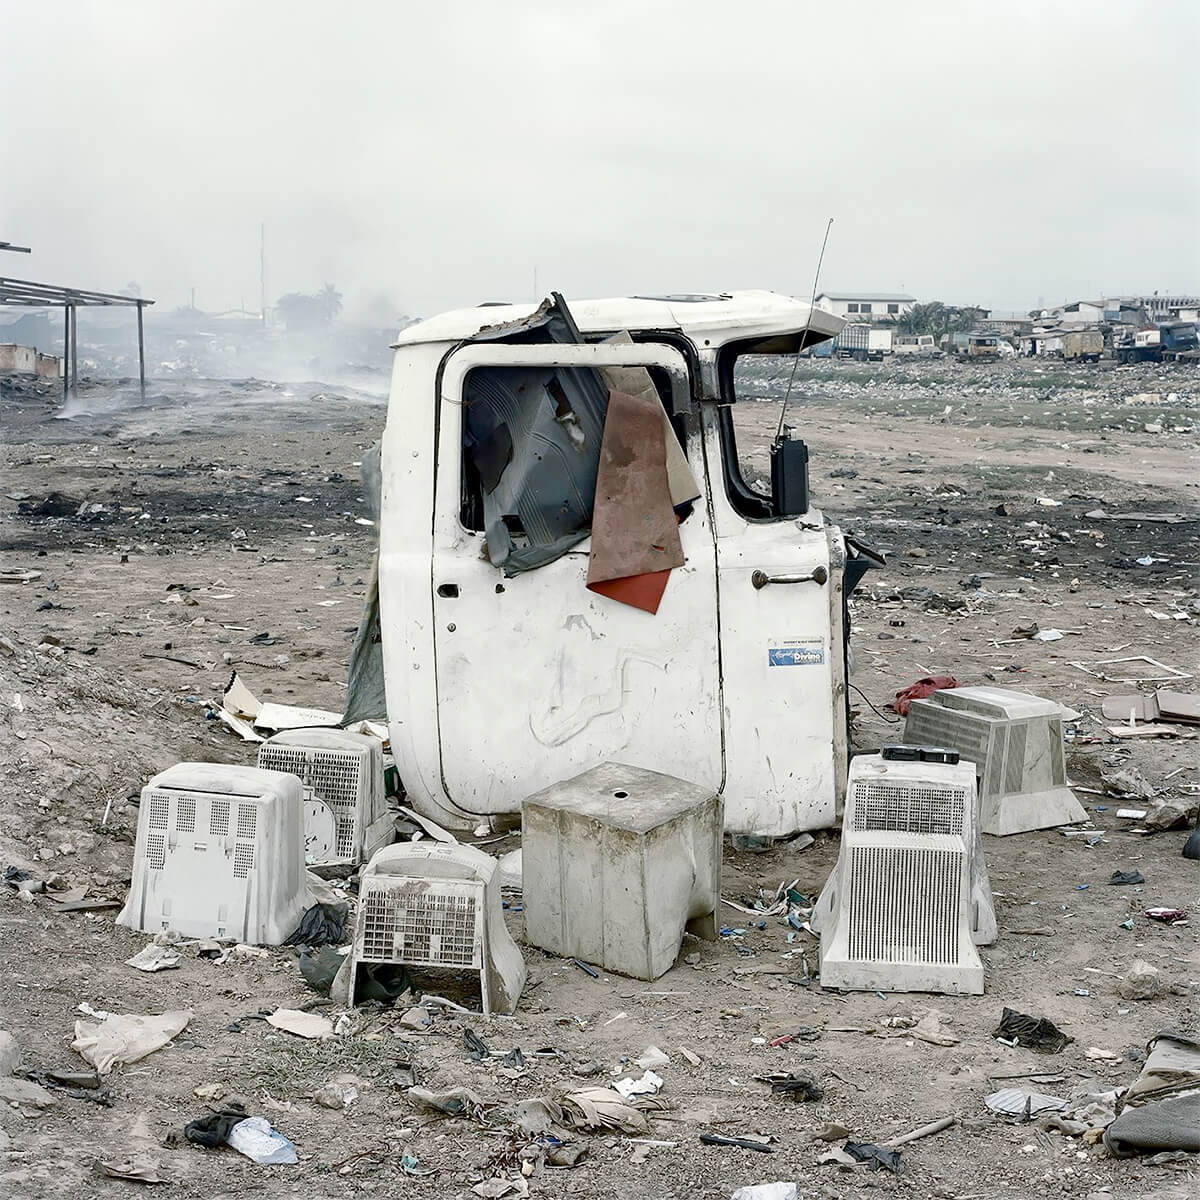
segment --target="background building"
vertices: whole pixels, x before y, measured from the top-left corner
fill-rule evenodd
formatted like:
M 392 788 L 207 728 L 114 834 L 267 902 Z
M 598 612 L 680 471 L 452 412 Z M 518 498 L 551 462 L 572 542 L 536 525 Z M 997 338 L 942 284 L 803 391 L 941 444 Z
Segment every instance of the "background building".
M 824 310 L 849 319 L 869 322 L 894 321 L 907 312 L 916 304 L 916 299 L 910 295 L 897 293 L 856 293 L 822 292 L 816 296 L 816 305 Z

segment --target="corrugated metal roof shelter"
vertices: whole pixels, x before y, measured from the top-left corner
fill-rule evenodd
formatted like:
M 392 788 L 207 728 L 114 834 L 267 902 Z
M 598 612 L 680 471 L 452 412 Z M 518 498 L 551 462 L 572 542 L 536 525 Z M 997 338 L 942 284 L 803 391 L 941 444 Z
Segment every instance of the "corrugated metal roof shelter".
M 142 398 L 146 398 L 143 308 L 155 302 L 148 299 L 98 292 L 0 276 L 0 307 L 62 307 L 64 311 L 64 353 L 63 372 L 64 402 L 78 385 L 77 307 L 104 306 L 136 306 L 138 343 L 139 379 Z

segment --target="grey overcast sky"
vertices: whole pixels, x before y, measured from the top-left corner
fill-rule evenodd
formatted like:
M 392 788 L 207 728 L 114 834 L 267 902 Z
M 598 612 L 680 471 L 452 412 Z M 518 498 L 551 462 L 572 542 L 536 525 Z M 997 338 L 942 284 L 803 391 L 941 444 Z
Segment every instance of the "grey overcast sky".
M 167 307 L 185 303 L 193 286 L 200 308 L 259 307 L 259 222 L 266 222 L 267 300 L 332 281 L 345 292 L 347 311 L 424 314 L 485 299 L 524 299 L 553 288 L 572 296 L 767 287 L 807 297 L 826 216 L 835 218 L 821 283 L 829 289 L 908 291 L 920 297 L 1014 309 L 1102 292 L 1200 289 L 1200 5 L 1193 0 L 790 2 L 656 0 L 387 0 L 203 0 L 0 0 L 0 238 L 35 246 L 33 256 L 0 255 L 0 273 L 106 290 L 135 282 Z

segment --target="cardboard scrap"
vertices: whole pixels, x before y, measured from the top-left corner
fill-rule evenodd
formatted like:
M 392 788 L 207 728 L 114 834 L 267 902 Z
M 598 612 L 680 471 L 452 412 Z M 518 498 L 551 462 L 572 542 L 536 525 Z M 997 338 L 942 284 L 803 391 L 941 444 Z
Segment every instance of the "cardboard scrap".
M 252 721 L 259 715 L 262 705 L 240 678 L 236 671 L 232 673 L 223 694 L 222 707 L 226 712 Z
M 299 728 L 322 727 L 340 727 L 342 720 L 342 714 L 324 710 L 271 703 L 263 703 L 253 723 L 256 730 L 269 730 L 274 732 Z
M 343 714 L 315 708 L 260 702 L 234 671 L 224 691 L 221 706 L 217 711 L 218 718 L 247 742 L 261 742 L 265 740 L 264 734 L 293 729 L 316 727 L 340 727 Z M 378 726 L 385 736 L 387 726 Z M 369 732 L 379 735 L 376 728 Z
M 325 1040 L 334 1036 L 333 1022 L 318 1013 L 281 1008 L 266 1018 L 267 1023 L 276 1028 L 307 1039 Z

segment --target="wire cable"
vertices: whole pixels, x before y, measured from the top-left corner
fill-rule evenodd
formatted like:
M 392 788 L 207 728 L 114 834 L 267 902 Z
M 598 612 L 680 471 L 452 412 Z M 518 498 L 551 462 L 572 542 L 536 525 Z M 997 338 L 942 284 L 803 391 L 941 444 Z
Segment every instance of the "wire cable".
M 870 700 L 857 686 L 853 684 L 847 685 L 858 694 L 881 719 L 890 724 L 900 724 L 900 717 L 894 719 L 886 717 Z

